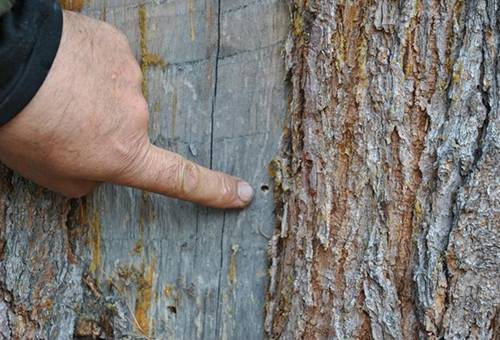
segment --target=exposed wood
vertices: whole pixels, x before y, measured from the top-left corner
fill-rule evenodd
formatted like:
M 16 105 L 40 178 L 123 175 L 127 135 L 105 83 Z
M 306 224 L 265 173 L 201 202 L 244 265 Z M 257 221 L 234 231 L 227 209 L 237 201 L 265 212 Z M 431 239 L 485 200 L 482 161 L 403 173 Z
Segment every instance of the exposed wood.
M 0 175 L 2 189 L 0 195 L 0 338 L 70 339 L 74 337 L 181 339 L 259 339 L 263 337 L 264 303 L 268 263 L 266 254 L 268 239 L 262 235 L 271 235 L 274 226 L 272 193 L 260 190 L 261 185 L 272 187 L 266 167 L 276 154 L 288 101 L 282 51 L 288 27 L 288 11 L 285 4 L 275 0 L 251 1 L 185 1 L 95 0 L 63 2 L 70 8 L 113 23 L 126 33 L 145 74 L 144 91 L 150 103 L 150 137 L 155 144 L 168 148 L 202 164 L 246 178 L 257 190 L 257 197 L 251 208 L 242 212 L 228 212 L 212 210 L 131 189 L 105 185 L 88 199 L 68 201 L 43 190 L 4 169 Z
M 500 300 L 499 201 L 499 88 L 500 4 L 495 0 L 329 1 L 320 0 L 309 2 L 291 1 L 293 28 L 286 45 L 287 63 L 292 85 L 291 117 L 281 156 L 273 164 L 280 218 L 271 246 L 272 267 L 267 306 L 266 329 L 271 338 L 292 339 L 358 338 L 391 339 L 431 338 L 484 339 L 497 338 Z

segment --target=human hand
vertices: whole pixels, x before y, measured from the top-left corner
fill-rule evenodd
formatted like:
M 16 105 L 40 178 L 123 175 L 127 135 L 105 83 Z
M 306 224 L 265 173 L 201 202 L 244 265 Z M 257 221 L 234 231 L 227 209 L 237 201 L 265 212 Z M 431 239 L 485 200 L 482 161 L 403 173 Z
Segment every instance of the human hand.
M 178 155 L 150 144 L 147 133 L 148 123 L 148 106 L 141 92 L 142 72 L 133 56 L 125 36 L 110 25 L 81 15 L 65 11 L 62 40 L 52 67 L 43 85 L 27 107 L 8 123 L 0 128 L 0 160 L 26 177 L 41 185 L 70 197 L 80 197 L 90 192 L 101 182 L 109 182 L 134 187 L 216 208 L 240 208 L 249 204 L 253 196 L 251 187 L 240 179 L 204 168 Z

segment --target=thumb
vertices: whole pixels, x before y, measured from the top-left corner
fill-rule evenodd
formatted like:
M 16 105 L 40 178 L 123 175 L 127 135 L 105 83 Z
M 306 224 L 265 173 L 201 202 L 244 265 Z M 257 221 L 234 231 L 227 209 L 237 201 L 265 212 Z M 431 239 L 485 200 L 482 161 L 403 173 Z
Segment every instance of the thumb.
M 247 182 L 232 176 L 219 172 L 210 170 L 188 160 L 177 154 L 149 144 L 142 157 L 138 157 L 132 166 L 128 169 L 127 173 L 117 177 L 112 181 L 118 184 L 134 187 L 210 207 L 219 208 L 242 208 L 247 206 L 253 198 L 253 190 Z

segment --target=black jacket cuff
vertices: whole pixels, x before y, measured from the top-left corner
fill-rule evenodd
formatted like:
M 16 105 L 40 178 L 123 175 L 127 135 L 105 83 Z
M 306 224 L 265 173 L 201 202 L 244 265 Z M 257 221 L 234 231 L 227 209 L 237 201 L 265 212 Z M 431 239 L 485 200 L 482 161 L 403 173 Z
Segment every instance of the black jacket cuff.
M 62 32 L 63 20 L 62 9 L 56 0 L 18 0 L 10 10 L 0 18 L 0 125 L 7 123 L 26 107 L 42 85 L 51 67 L 60 43 Z

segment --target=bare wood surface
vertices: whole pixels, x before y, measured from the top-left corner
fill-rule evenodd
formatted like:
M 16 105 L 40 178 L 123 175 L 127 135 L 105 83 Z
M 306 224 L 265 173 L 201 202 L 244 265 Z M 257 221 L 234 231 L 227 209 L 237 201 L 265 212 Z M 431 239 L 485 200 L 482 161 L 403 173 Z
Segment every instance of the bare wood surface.
M 0 338 L 70 339 L 74 337 L 177 339 L 259 339 L 263 337 L 264 299 L 267 277 L 267 237 L 273 230 L 272 195 L 266 188 L 271 186 L 266 167 L 277 151 L 287 104 L 284 68 L 281 52 L 288 27 L 288 12 L 284 3 L 272 0 L 256 1 L 181 1 L 95 0 L 91 1 L 64 1 L 67 7 L 110 22 L 125 32 L 142 67 L 145 78 L 143 89 L 151 110 L 150 137 L 155 144 L 168 148 L 204 165 L 248 179 L 258 192 L 252 208 L 241 212 L 216 211 L 126 188 L 104 185 L 88 199 L 69 201 L 45 191 L 4 169 L 1 174 L 0 219 Z

